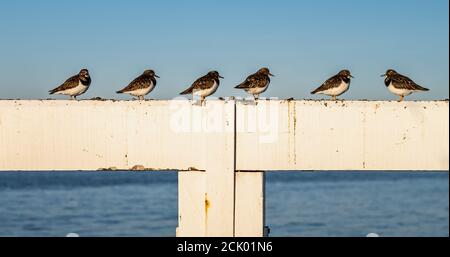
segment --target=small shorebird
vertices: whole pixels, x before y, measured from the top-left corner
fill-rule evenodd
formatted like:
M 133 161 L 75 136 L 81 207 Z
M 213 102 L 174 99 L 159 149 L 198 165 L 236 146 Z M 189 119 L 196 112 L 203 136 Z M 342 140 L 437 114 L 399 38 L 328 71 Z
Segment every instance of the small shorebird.
M 268 68 L 262 68 L 255 73 L 247 77 L 245 81 L 234 88 L 238 89 L 242 89 L 246 91 L 248 93 L 253 95 L 256 102 L 258 99 L 260 94 L 266 91 L 267 90 L 270 83 L 270 76 L 274 76 L 275 75 L 271 74 Z
M 395 70 L 390 69 L 384 74 L 380 76 L 385 78 L 385 84 L 389 91 L 396 95 L 400 96 L 399 102 L 403 101 L 405 96 L 409 95 L 415 92 L 426 91 L 430 90 L 421 86 L 417 84 L 409 78 L 396 72 Z
M 342 70 L 337 74 L 326 81 L 318 88 L 312 92 L 310 93 L 313 94 L 323 94 L 331 96 L 333 101 L 336 101 L 336 97 L 346 92 L 349 88 L 351 80 L 351 78 L 354 78 L 351 74 L 349 70 Z
M 76 97 L 86 92 L 88 89 L 91 83 L 91 79 L 89 73 L 87 69 L 82 69 L 77 75 L 73 76 L 66 80 L 63 84 L 58 87 L 54 89 L 49 91 L 50 94 L 56 94 L 69 95 L 72 99 L 76 99 Z
M 193 99 L 196 95 L 200 97 L 201 106 L 202 105 L 205 98 L 215 93 L 218 88 L 220 84 L 219 78 L 224 78 L 218 74 L 220 73 L 216 71 L 211 71 L 206 75 L 196 80 L 189 88 L 184 91 L 180 93 L 180 95 L 193 94 Z
M 157 83 L 156 78 L 160 78 L 157 76 L 153 70 L 145 70 L 144 73 L 135 79 L 127 86 L 121 90 L 117 91 L 118 94 L 125 93 L 133 96 L 138 98 L 140 100 L 144 100 L 144 96 L 151 92 L 155 87 Z

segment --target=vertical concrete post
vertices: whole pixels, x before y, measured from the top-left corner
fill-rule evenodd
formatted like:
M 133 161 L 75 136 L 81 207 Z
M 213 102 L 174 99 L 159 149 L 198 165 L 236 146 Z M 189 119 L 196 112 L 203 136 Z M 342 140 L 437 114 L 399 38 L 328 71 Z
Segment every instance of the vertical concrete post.
M 265 230 L 265 173 L 257 171 L 253 172 L 236 172 L 235 213 L 235 237 L 264 237 L 268 234 Z
M 223 129 L 214 131 L 210 128 L 203 131 L 205 138 L 203 147 L 206 147 L 205 164 L 206 172 L 195 171 L 179 172 L 179 226 L 177 230 L 177 236 L 182 237 L 202 236 L 213 237 L 230 237 L 239 236 L 260 237 L 264 236 L 264 172 L 236 172 L 236 106 L 234 101 L 227 102 L 210 102 L 202 111 L 203 118 L 209 119 L 211 114 L 222 119 Z M 216 111 L 220 110 L 221 115 Z
M 206 223 L 204 207 L 205 202 L 204 200 L 206 189 L 205 176 L 205 172 L 197 171 L 180 171 L 178 174 L 178 227 L 176 231 L 176 237 L 200 237 L 205 236 L 205 229 Z
M 205 217 L 206 227 L 205 236 L 221 236 L 230 237 L 234 236 L 234 220 L 235 198 L 235 188 L 236 142 L 235 138 L 236 134 L 235 127 L 235 101 L 229 101 L 224 104 L 221 102 L 212 102 L 208 109 L 222 110 L 223 130 L 210 132 L 205 134 L 207 138 L 206 145 L 207 152 L 206 161 L 206 190 L 204 204 L 205 202 Z

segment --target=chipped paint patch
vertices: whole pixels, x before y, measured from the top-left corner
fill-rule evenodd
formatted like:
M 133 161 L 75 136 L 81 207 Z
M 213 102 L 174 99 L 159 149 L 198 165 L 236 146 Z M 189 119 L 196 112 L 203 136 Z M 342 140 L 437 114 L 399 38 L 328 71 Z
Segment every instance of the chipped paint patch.
M 118 171 L 117 167 L 111 167 L 107 168 L 101 168 L 97 170 L 99 171 Z
M 288 158 L 289 162 L 295 165 L 296 165 L 297 161 L 297 148 L 296 141 L 297 133 L 296 135 L 297 125 L 297 121 L 296 102 L 294 101 L 289 101 L 288 104 L 288 125 L 287 123 L 289 135 L 288 145 L 289 149 L 291 149 L 288 154 L 289 154 Z
M 136 165 L 134 166 L 133 166 L 131 170 L 134 171 L 144 171 L 147 169 L 142 165 Z
M 208 232 L 208 211 L 210 207 L 210 201 L 208 200 L 208 196 L 206 192 L 205 195 L 204 206 L 205 216 L 205 220 L 204 218 L 205 226 L 205 233 L 207 236 Z
M 297 140 L 296 138 L 297 134 L 296 135 L 297 127 L 297 115 L 295 102 L 294 101 L 293 112 L 293 132 L 294 142 L 298 141 Z M 294 165 L 298 164 L 297 163 L 297 145 L 298 144 L 294 143 L 294 153 L 293 151 Z
M 205 194 L 205 211 L 207 214 L 209 207 L 210 209 L 210 202 L 207 197 L 207 194 Z

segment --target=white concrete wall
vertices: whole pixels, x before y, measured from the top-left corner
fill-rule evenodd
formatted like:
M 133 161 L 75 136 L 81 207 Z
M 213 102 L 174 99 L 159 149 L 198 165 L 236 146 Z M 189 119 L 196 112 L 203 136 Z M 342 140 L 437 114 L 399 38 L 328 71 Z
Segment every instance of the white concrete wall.
M 208 117 L 208 110 L 218 106 L 222 108 L 229 106 L 221 102 L 212 102 L 204 109 L 184 101 L 176 101 L 175 108 L 167 101 L 147 101 L 143 102 L 133 101 L 125 102 L 97 101 L 0 101 L 0 170 L 93 170 L 110 168 L 115 169 L 130 169 L 137 165 L 147 168 L 162 170 L 167 169 L 205 169 L 206 163 L 205 152 L 207 139 L 200 132 L 188 133 L 171 129 L 179 118 L 183 118 L 184 114 Z M 187 108 L 182 108 L 177 103 Z
M 109 168 L 118 169 L 130 169 L 137 165 L 152 169 L 175 169 L 186 170 L 191 168 L 205 170 L 208 164 L 206 156 L 214 147 L 216 140 L 234 141 L 220 138 L 227 132 L 229 136 L 235 129 L 229 122 L 236 108 L 236 166 L 238 170 L 449 170 L 449 108 L 448 101 L 411 102 L 351 101 L 340 102 L 320 101 L 260 101 L 257 106 L 253 102 L 208 101 L 206 108 L 184 101 L 27 101 L 1 100 L 0 105 L 0 170 L 93 170 Z
M 449 101 L 409 102 L 357 101 L 332 102 L 328 101 L 272 101 L 271 104 L 246 105 L 241 103 L 237 105 L 238 129 L 237 144 L 238 149 L 237 160 L 237 169 L 256 170 L 445 170 L 449 170 Z M 259 124 L 259 130 L 254 130 L 254 124 Z M 266 111 L 267 108 L 275 111 Z M 239 123 L 243 124 L 241 129 Z

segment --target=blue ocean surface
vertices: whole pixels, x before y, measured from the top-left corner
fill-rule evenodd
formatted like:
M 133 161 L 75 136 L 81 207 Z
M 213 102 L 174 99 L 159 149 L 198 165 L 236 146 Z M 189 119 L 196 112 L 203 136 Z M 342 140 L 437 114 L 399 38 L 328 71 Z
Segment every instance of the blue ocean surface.
M 382 172 L 328 172 L 312 173 L 290 172 L 272 172 L 266 174 L 266 221 L 271 230 L 271 236 L 342 236 L 363 237 L 370 233 L 376 233 L 382 236 L 449 236 L 449 180 L 448 173 Z M 174 236 L 177 225 L 177 172 L 0 172 L 0 236 L 65 236 L 70 233 L 76 233 L 82 236 Z

